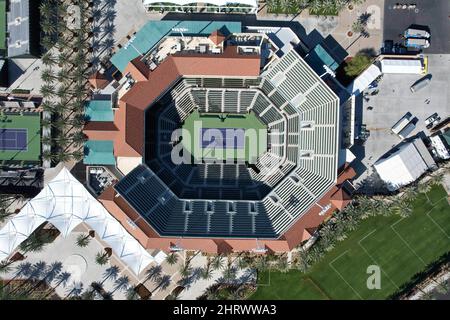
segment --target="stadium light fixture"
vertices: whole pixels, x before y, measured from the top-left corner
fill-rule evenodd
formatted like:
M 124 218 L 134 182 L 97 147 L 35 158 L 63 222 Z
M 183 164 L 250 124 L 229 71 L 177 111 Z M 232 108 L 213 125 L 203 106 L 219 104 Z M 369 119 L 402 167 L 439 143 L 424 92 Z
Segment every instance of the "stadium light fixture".
M 334 79 L 336 76 L 336 75 L 334 71 L 326 65 L 323 65 L 323 67 L 325 70 L 325 72 L 319 77 L 321 78 L 326 74 L 328 74 L 332 76 Z

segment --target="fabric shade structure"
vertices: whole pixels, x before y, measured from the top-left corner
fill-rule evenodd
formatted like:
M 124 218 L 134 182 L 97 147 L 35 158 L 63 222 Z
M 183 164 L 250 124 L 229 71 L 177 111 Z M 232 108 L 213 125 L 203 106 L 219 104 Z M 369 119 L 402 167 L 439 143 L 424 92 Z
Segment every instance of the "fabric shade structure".
M 38 195 L 27 203 L 21 211 L 9 221 L 0 231 L 0 261 L 10 256 L 20 243 L 27 239 L 33 231 L 46 221 L 51 223 L 60 231 L 62 236 L 65 237 L 72 232 L 75 227 L 84 222 L 90 226 L 102 240 L 108 244 L 117 255 L 137 276 L 147 266 L 156 260 L 147 252 L 136 239 L 129 234 L 126 230 L 85 188 L 78 180 L 73 177 L 67 169 L 63 168 L 54 179 L 50 181 Z

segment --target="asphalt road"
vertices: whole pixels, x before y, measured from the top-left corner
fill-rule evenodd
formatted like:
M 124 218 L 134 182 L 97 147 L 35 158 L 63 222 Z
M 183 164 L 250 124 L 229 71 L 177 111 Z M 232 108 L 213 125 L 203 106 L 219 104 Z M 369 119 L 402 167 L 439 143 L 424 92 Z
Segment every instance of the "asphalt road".
M 428 27 L 431 34 L 430 47 L 424 50 L 425 53 L 436 53 L 434 54 L 450 53 L 450 0 L 417 0 L 409 2 L 396 0 L 385 0 L 383 40 L 392 40 L 397 43 L 401 43 L 402 39 L 400 36 L 409 26 L 414 24 Z M 417 10 L 411 10 L 393 9 L 393 5 L 398 3 L 403 4 L 415 3 Z

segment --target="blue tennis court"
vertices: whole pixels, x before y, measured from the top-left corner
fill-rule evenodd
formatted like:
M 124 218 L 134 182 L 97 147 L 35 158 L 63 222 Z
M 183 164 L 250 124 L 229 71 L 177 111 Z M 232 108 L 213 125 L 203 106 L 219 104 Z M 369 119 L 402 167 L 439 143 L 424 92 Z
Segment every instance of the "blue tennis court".
M 202 148 L 211 148 L 234 149 L 245 149 L 245 129 L 239 128 L 201 128 L 200 137 L 200 144 Z
M 5 151 L 12 151 L 21 150 L 19 151 L 27 150 L 27 129 L 0 129 L 0 150 Z

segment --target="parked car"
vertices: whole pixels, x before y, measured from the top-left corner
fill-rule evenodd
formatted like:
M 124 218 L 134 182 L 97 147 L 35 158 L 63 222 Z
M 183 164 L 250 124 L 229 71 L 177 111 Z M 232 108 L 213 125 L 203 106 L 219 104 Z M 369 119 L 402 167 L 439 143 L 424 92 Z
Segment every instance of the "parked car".
M 424 122 L 426 126 L 427 129 L 429 129 L 433 126 L 433 122 L 438 118 L 438 114 L 436 113 L 433 114 L 427 118 Z

